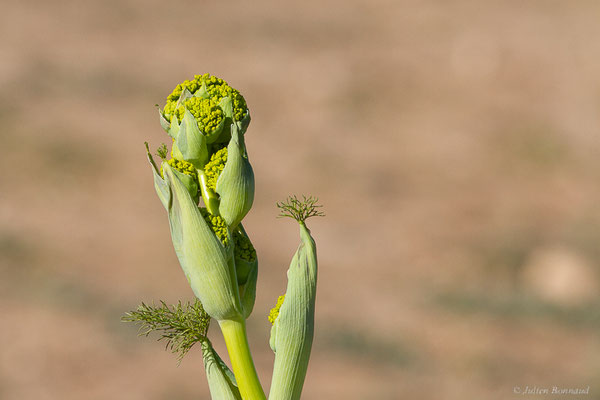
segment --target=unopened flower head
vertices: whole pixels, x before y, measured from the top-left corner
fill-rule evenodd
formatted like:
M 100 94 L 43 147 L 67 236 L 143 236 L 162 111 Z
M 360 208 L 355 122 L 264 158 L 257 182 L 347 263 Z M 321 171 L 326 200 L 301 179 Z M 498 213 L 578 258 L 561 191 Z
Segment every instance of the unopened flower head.
M 182 121 L 185 110 L 189 110 L 198 122 L 198 126 L 204 134 L 208 134 L 218 127 L 224 117 L 229 117 L 236 121 L 242 121 L 248 113 L 246 101 L 240 93 L 223 80 L 209 74 L 195 76 L 193 80 L 187 80 L 179 84 L 167 98 L 163 113 L 164 117 L 170 124 L 175 116 L 178 122 Z M 223 99 L 229 99 L 230 104 L 226 106 Z
M 205 73 L 178 84 L 169 96 L 163 109 L 159 111 L 161 125 L 173 140 L 171 155 L 173 159 L 184 161 L 192 165 L 182 165 L 181 162 L 169 161 L 176 171 L 184 173 L 180 168 L 191 173 L 190 167 L 196 169 L 199 192 L 210 214 L 221 215 L 233 231 L 251 208 L 254 195 L 254 175 L 247 154 L 243 137 L 250 121 L 250 117 L 246 102 L 242 95 L 223 80 Z M 197 198 L 194 186 L 186 183 L 184 177 L 184 182 L 193 198 Z

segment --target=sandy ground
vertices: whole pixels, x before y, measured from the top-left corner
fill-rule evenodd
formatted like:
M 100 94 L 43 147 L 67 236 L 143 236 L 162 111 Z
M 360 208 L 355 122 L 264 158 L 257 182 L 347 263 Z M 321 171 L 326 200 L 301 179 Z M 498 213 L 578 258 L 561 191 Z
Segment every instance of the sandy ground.
M 7 2 L 0 13 L 0 134 L 2 149 L 0 183 L 0 398 L 4 400 L 209 399 L 198 348 L 180 364 L 155 341 L 136 338 L 136 329 L 119 321 L 121 314 L 143 301 L 189 299 L 193 297 L 172 251 L 166 216 L 155 194 L 143 146 L 146 139 L 155 147 L 167 139 L 159 125 L 155 108 L 179 81 L 207 71 L 224 78 L 245 95 L 254 118 L 245 138 L 257 179 L 255 205 L 245 223 L 260 257 L 259 295 L 248 330 L 263 385 L 268 388 L 273 357 L 268 345 L 268 311 L 285 286 L 285 270 L 298 242 L 297 230 L 291 222 L 276 218 L 275 202 L 293 193 L 317 195 L 328 215 L 309 224 L 319 245 L 320 268 L 316 339 L 303 399 L 396 399 L 433 400 L 558 398 L 550 395 L 525 396 L 514 393 L 527 387 L 591 388 L 588 395 L 561 398 L 600 399 L 600 262 L 600 131 L 598 127 L 600 104 L 600 3 L 596 1 L 357 1 L 247 2 L 69 1 Z M 224 355 L 217 329 L 210 333 Z

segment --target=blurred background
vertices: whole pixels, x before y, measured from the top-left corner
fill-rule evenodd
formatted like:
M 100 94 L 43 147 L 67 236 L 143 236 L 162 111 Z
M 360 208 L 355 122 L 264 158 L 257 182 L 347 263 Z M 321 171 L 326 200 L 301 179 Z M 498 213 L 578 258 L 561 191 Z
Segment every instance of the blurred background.
M 0 400 L 106 399 L 185 400 L 209 398 L 199 349 L 194 349 L 180 364 L 153 339 L 137 338 L 135 326 L 119 322 L 122 314 L 143 302 L 189 300 L 193 297 L 173 253 L 166 214 L 155 194 L 143 143 L 148 140 L 153 148 L 169 140 L 160 127 L 156 110 L 178 82 L 206 72 L 222 77 L 243 93 L 254 117 L 245 138 L 258 183 L 254 208 L 244 222 L 260 258 L 258 298 L 248 327 L 251 345 L 263 384 L 268 390 L 273 356 L 268 346 L 269 325 L 266 316 L 286 285 L 286 271 L 299 240 L 295 223 L 277 217 L 276 202 L 291 194 L 314 194 L 323 202 L 328 217 L 308 221 L 319 247 L 320 269 L 316 336 L 303 399 L 519 399 L 514 387 L 591 387 L 586 399 L 600 399 L 600 123 L 600 3 L 596 1 L 311 1 L 92 1 L 58 0 L 6 2 L 0 16 L 0 166 Z M 220 332 L 213 326 L 211 336 L 225 358 Z

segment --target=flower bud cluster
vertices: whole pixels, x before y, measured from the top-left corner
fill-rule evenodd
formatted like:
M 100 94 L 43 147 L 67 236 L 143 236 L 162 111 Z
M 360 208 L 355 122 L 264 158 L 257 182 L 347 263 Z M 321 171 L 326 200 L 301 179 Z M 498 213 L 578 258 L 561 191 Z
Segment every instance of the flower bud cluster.
M 233 241 L 234 245 L 235 257 L 247 262 L 252 262 L 256 261 L 257 257 L 256 251 L 254 247 L 250 241 L 248 237 L 236 231 L 233 235 Z
M 279 312 L 283 303 L 285 299 L 285 294 L 278 297 L 276 304 L 270 311 L 269 316 L 268 314 L 268 319 L 271 324 L 274 324 L 279 315 Z
M 172 168 L 197 180 L 197 172 L 192 164 L 183 160 L 179 160 L 174 158 L 170 158 L 167 162 Z M 162 170 L 161 173 L 162 175 Z
M 204 172 L 207 178 L 207 187 L 215 191 L 217 182 L 219 176 L 223 170 L 227 161 L 227 147 L 224 147 L 219 150 L 213 153 L 209 162 L 205 165 Z
M 202 216 L 207 223 L 209 227 L 215 234 L 221 243 L 226 247 L 229 243 L 229 238 L 227 230 L 227 226 L 225 222 L 221 216 L 217 215 L 213 215 L 209 213 L 207 209 L 203 207 L 199 207 L 200 212 Z
M 217 129 L 220 125 L 224 117 L 223 111 L 213 99 L 208 99 L 196 97 L 192 97 L 183 101 L 182 105 L 176 108 L 173 114 L 177 117 L 178 121 L 182 121 L 186 108 L 196 119 L 200 131 L 210 133 Z
M 184 182 L 194 199 L 201 195 L 208 212 L 213 215 L 221 215 L 230 229 L 234 230 L 249 210 L 252 204 L 254 195 L 254 178 L 252 169 L 249 163 L 243 136 L 250 120 L 248 108 L 243 96 L 223 80 L 205 73 L 178 84 L 168 97 L 164 108 L 160 112 L 160 119 L 163 127 L 173 139 L 171 154 L 172 158 L 168 162 L 175 170 L 193 177 L 195 182 Z M 192 171 L 196 169 L 196 177 Z M 195 192 L 197 186 L 199 193 Z
M 197 119 L 201 130 L 200 122 L 206 123 L 210 120 L 214 126 L 218 126 L 218 120 L 222 119 L 223 115 L 216 112 L 222 100 L 227 97 L 231 99 L 232 105 L 232 113 L 231 117 L 237 121 L 241 121 L 247 113 L 247 105 L 243 96 L 235 89 L 230 86 L 223 80 L 209 74 L 196 75 L 193 80 L 186 80 L 178 85 L 168 97 L 163 112 L 164 117 L 171 123 L 173 116 L 177 117 L 179 122 L 182 120 L 184 111 L 187 107 Z M 194 96 L 194 98 L 203 98 L 211 101 L 202 103 L 198 101 L 190 102 L 186 99 L 182 100 L 183 93 L 188 93 Z M 194 113 L 190 108 L 195 108 L 198 113 Z
M 149 155 L 155 174 L 155 187 L 162 203 L 169 215 L 173 244 L 183 269 L 195 293 L 211 316 L 219 320 L 242 317 L 246 319 L 253 307 L 258 265 L 256 252 L 242 226 L 241 221 L 251 208 L 254 196 L 254 176 L 246 151 L 244 135 L 250 120 L 248 108 L 242 95 L 223 80 L 205 73 L 180 83 L 167 98 L 165 106 L 160 112 L 160 123 L 173 140 L 170 159 L 166 160 L 166 147 L 160 147 L 158 155 L 164 159 L 159 169 Z

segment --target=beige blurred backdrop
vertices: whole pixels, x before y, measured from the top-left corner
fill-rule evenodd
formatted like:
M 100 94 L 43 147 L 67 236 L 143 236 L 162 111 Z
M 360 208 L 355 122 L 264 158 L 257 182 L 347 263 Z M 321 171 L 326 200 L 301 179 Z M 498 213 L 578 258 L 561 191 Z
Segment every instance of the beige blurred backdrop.
M 256 308 L 248 323 L 251 345 L 265 390 L 269 387 L 273 357 L 267 343 L 270 325 L 265 316 L 285 287 L 285 273 L 299 240 L 294 222 L 277 218 L 276 202 L 291 194 L 314 194 L 322 201 L 328 217 L 310 220 L 320 259 L 315 341 L 303 399 L 456 399 L 569 398 L 600 399 L 600 141 L 600 2 L 596 1 L 264 1 L 6 1 L 0 15 L 0 347 L 0 400 L 106 399 L 185 400 L 209 398 L 199 349 L 194 349 L 180 364 L 153 339 L 138 338 L 136 328 L 120 321 L 120 316 L 141 302 L 189 300 L 193 297 L 173 253 L 166 215 L 155 194 L 142 142 L 149 141 L 154 149 L 168 138 L 159 125 L 156 109 L 179 81 L 207 72 L 224 78 L 243 93 L 254 117 L 245 138 L 256 177 L 256 203 L 244 223 L 259 253 L 260 269 Z M 515 393 L 528 387 L 591 388 L 585 396 L 525 396 Z M 219 330 L 211 328 L 211 336 L 225 357 Z

